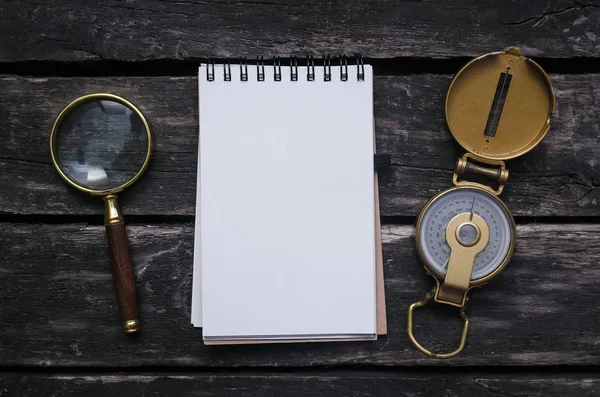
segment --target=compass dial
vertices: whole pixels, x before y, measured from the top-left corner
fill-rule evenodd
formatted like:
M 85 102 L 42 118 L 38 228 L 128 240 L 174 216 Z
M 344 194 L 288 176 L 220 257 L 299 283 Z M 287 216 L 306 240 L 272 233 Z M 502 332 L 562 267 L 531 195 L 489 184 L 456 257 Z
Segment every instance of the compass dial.
M 489 275 L 503 264 L 514 248 L 515 229 L 513 219 L 508 210 L 497 197 L 481 189 L 460 187 L 447 190 L 433 199 L 426 205 L 421 214 L 417 226 L 417 242 L 423 260 L 432 273 L 443 278 L 446 273 L 451 250 L 446 241 L 446 229 L 450 221 L 459 214 L 476 214 L 483 218 L 489 227 L 489 241 L 486 246 L 476 257 L 471 280 L 477 280 Z M 458 231 L 458 238 L 467 243 L 475 238 L 475 230 L 466 225 Z

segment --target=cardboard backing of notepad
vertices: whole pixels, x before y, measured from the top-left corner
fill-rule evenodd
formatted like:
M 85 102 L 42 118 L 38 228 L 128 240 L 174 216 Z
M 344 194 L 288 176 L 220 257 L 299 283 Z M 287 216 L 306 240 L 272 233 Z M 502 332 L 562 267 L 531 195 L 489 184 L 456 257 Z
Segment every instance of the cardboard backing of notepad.
M 376 264 L 376 281 L 377 329 L 377 335 L 383 335 L 387 334 L 387 321 L 385 297 L 382 249 L 380 217 L 379 194 L 377 172 L 375 175 L 375 187 L 374 191 L 375 197 L 375 214 Z M 204 345 L 227 345 L 250 344 L 290 343 L 325 342 L 358 341 L 371 341 L 371 338 L 357 339 L 344 339 L 333 338 L 329 339 L 262 339 L 258 340 L 254 339 L 224 340 L 204 340 Z

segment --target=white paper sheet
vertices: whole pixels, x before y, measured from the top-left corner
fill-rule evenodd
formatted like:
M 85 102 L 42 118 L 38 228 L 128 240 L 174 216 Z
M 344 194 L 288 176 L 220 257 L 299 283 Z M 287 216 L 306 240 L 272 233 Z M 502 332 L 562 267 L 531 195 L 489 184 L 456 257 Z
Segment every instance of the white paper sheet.
M 265 66 L 265 81 L 257 81 L 257 66 L 248 66 L 248 82 L 240 81 L 239 66 L 231 66 L 232 81 L 223 81 L 223 66 L 215 65 L 215 81 L 208 82 L 205 64 L 199 70 L 200 113 L 199 162 L 192 323 L 203 327 L 204 339 L 335 338 L 363 338 L 376 335 L 376 311 L 373 144 L 372 68 L 365 64 L 365 81 L 356 81 L 357 66 L 348 67 L 349 81 L 341 82 L 339 67 L 332 67 L 332 82 L 323 82 L 323 67 L 316 67 L 316 82 L 307 81 L 305 67 L 298 68 L 298 82 L 290 82 L 290 68 L 282 67 L 282 82 L 273 81 L 273 66 Z

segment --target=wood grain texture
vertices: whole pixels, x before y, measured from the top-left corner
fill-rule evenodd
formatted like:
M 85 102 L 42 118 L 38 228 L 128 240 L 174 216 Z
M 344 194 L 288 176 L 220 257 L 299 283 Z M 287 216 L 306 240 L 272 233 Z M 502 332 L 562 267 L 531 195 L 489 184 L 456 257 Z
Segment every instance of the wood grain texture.
M 17 1 L 3 0 L 0 5 L 0 62 L 39 60 L 75 61 L 80 60 L 114 60 L 137 61 L 156 59 L 192 59 L 196 58 L 320 54 L 361 53 L 365 56 L 378 58 L 475 56 L 516 44 L 531 55 L 556 58 L 579 57 L 599 57 L 600 41 L 597 28 L 600 21 L 600 5 L 597 1 L 577 2 L 565 0 L 543 1 L 520 0 L 507 4 L 501 0 L 482 2 L 453 0 L 395 1 L 334 0 L 329 2 L 284 0 L 258 1 L 188 0 L 184 1 L 79 1 L 76 8 L 69 0 L 37 0 Z
M 149 120 L 156 142 L 153 158 L 147 173 L 121 196 L 124 214 L 151 215 L 194 215 L 195 201 L 198 123 L 197 79 L 191 77 L 179 78 L 159 77 L 137 78 L 35 78 L 1 77 L 0 82 L 0 179 L 0 211 L 10 214 L 102 214 L 102 201 L 76 191 L 60 179 L 50 160 L 48 138 L 53 121 L 63 107 L 77 96 L 93 92 L 110 92 L 124 96 L 138 106 Z M 598 180 L 600 180 L 600 109 L 600 74 L 552 75 L 558 106 L 549 134 L 535 150 L 522 158 L 509 162 L 510 177 L 503 198 L 516 216 L 600 216 Z M 462 150 L 453 140 L 445 124 L 444 98 L 451 79 L 450 75 L 414 75 L 410 76 L 376 76 L 374 90 L 377 149 L 392 154 L 392 167 L 380 175 L 381 211 L 383 216 L 415 216 L 427 200 L 435 193 L 450 186 L 453 167 Z
M 584 397 L 596 396 L 600 383 L 599 374 L 533 374 L 521 373 L 512 375 L 489 373 L 467 372 L 463 374 L 415 372 L 373 372 L 357 371 L 353 373 L 328 371 L 324 374 L 313 374 L 309 373 L 257 374 L 252 375 L 211 373 L 205 374 L 178 373 L 165 375 L 151 374 L 80 375 L 74 374 L 48 375 L 24 374 L 0 374 L 0 394 L 8 396 L 34 396 L 45 395 L 58 397 L 83 395 L 91 397 L 117 395 L 132 397 L 141 396 L 175 396 L 179 397 L 196 396 L 260 397 L 272 396 L 307 397 L 319 396 L 344 397 L 391 396 L 435 397 L 466 396 L 562 397 L 569 395 Z
M 411 345 L 406 334 L 406 315 L 409 304 L 423 297 L 435 282 L 425 274 L 416 256 L 412 227 L 389 225 L 383 227 L 383 251 L 389 334 L 375 342 L 237 346 L 203 346 L 201 329 L 194 329 L 190 323 L 192 274 L 193 225 L 127 226 L 134 261 L 141 315 L 144 320 L 140 337 L 131 339 L 122 333 L 114 295 L 103 227 L 82 224 L 36 225 L 1 223 L 0 236 L 4 250 L 0 267 L 3 283 L 0 293 L 0 316 L 3 325 L 0 329 L 0 362 L 6 366 L 83 366 L 112 367 L 170 365 L 174 366 L 229 367 L 353 366 L 368 365 L 394 366 L 573 365 L 600 365 L 600 306 L 596 304 L 600 274 L 597 264 L 600 253 L 600 225 L 531 224 L 518 226 L 518 247 L 514 258 L 504 271 L 487 285 L 472 292 L 467 311 L 471 324 L 467 345 L 462 355 L 449 361 L 429 360 Z M 440 350 L 448 350 L 456 345 L 461 325 L 456 309 L 434 305 L 417 311 L 415 333 L 425 346 Z
M 120 311 L 121 317 L 123 323 L 130 320 L 139 320 L 139 313 L 136 295 L 136 289 L 130 248 L 124 221 L 116 223 L 105 225 L 109 256 L 110 256 L 113 282 Z

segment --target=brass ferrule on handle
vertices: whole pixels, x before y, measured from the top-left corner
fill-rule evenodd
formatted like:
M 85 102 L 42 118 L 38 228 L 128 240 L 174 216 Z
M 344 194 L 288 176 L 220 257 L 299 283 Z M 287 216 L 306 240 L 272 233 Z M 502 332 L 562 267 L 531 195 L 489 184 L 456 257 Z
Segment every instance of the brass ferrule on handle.
M 465 305 L 461 306 L 459 314 L 463 322 L 463 327 L 459 344 L 456 350 L 446 353 L 436 353 L 427 349 L 418 342 L 415 337 L 413 331 L 413 318 L 414 310 L 422 307 L 428 304 L 434 297 L 438 288 L 437 287 L 432 290 L 421 300 L 410 305 L 408 312 L 408 320 L 407 331 L 410 340 L 416 348 L 424 354 L 431 358 L 444 359 L 452 358 L 460 354 L 463 350 L 466 344 L 467 335 L 468 335 L 469 320 L 465 312 Z
M 105 225 L 108 225 L 123 222 L 123 216 L 117 201 L 117 196 L 113 194 L 104 196 L 103 197 L 105 205 Z
M 135 319 L 133 320 L 127 320 L 123 321 L 124 331 L 127 334 L 139 332 L 140 328 L 139 320 Z

